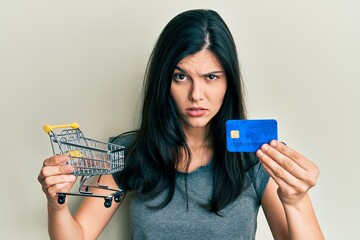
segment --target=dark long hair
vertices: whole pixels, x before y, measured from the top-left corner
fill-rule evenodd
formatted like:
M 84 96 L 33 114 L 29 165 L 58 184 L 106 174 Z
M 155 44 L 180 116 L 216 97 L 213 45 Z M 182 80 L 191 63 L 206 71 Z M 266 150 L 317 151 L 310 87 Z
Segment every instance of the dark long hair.
M 183 130 L 179 121 L 178 109 L 170 95 L 170 89 L 173 72 L 177 64 L 185 57 L 196 53 L 205 48 L 217 56 L 225 72 L 227 79 L 227 88 L 222 105 L 219 111 L 209 123 L 209 138 L 214 149 L 213 178 L 213 192 L 212 199 L 206 207 L 217 214 L 225 207 L 239 196 L 243 188 L 244 172 L 244 156 L 239 153 L 229 153 L 226 149 L 225 122 L 229 119 L 246 119 L 246 114 L 241 77 L 235 44 L 232 36 L 227 26 L 219 14 L 211 10 L 191 10 L 182 13 L 173 18 L 165 27 L 161 33 L 153 50 L 147 66 L 144 84 L 144 95 L 140 129 L 137 132 L 134 144 L 126 157 L 125 169 L 120 176 L 120 180 L 127 190 L 133 190 L 138 196 L 146 199 L 155 196 L 159 193 L 166 190 L 168 194 L 164 202 L 157 207 L 162 208 L 170 202 L 174 194 L 176 171 L 182 151 L 186 151 L 189 159 L 190 153 Z

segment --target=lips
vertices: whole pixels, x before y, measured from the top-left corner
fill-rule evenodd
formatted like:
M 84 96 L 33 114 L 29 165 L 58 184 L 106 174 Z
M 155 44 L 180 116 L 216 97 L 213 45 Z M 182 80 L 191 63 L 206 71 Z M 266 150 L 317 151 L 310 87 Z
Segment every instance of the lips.
M 200 117 L 204 115 L 206 113 L 207 109 L 200 107 L 190 107 L 192 108 L 187 108 L 186 111 L 187 115 L 191 117 Z

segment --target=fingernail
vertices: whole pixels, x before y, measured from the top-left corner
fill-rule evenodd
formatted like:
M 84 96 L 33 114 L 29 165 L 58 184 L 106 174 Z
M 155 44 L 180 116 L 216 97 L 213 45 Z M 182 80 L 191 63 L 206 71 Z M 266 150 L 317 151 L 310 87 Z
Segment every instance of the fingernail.
M 65 161 L 67 158 L 67 156 L 65 155 L 61 155 L 60 157 L 61 161 Z
M 266 152 L 266 150 L 267 152 L 269 148 L 267 144 L 263 144 L 265 145 L 262 145 L 261 149 Z
M 76 178 L 76 176 L 74 175 L 70 175 L 69 177 L 70 181 L 74 181 Z
M 276 140 L 272 140 L 270 143 L 270 144 L 272 147 L 276 147 L 277 145 L 277 141 Z
M 257 156 L 260 157 L 261 157 L 265 154 L 260 150 L 257 151 Z
M 66 165 L 65 168 L 67 172 L 72 172 L 73 171 L 73 167 L 70 165 Z

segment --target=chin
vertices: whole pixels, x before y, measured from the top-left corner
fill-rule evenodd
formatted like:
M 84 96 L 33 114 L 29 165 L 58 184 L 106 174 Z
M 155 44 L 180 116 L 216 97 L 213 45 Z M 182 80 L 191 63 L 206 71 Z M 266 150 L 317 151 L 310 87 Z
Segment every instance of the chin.
M 188 128 L 202 128 L 207 127 L 211 119 L 203 117 L 196 117 L 198 118 L 192 117 L 183 117 L 185 118 L 181 118 L 180 121 L 183 127 Z
M 198 121 L 194 122 L 186 122 L 186 125 L 193 128 L 203 128 L 207 126 L 209 122 L 210 121 Z

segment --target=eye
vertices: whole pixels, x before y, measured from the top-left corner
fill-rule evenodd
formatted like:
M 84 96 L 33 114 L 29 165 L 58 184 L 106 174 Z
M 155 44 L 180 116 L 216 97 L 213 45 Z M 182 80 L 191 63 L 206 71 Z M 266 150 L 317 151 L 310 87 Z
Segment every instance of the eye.
M 212 75 L 209 75 L 208 74 L 207 79 L 211 81 L 214 80 L 218 79 L 218 76 L 214 75 L 210 74 Z
M 175 73 L 173 77 L 174 80 L 177 81 L 185 81 L 187 78 L 187 76 L 183 74 L 179 73 Z

